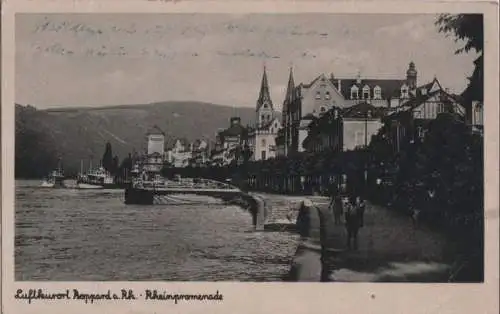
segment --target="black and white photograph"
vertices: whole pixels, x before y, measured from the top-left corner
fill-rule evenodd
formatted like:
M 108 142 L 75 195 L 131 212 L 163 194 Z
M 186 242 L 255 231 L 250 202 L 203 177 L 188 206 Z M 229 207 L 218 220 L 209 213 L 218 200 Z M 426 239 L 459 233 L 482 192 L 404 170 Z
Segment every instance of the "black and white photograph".
M 480 283 L 485 282 L 484 156 L 484 15 L 467 13 L 395 14 L 368 13 L 357 13 L 17 13 L 15 17 L 15 140 L 13 173 L 15 177 L 14 216 L 14 280 L 28 282 L 125 281 L 178 282 L 321 282 L 329 286 L 339 282 Z

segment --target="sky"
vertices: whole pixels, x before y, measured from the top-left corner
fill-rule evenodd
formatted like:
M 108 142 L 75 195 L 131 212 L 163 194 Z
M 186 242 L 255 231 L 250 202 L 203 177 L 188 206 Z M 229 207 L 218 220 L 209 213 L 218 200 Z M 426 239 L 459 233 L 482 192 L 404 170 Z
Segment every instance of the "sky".
M 387 15 L 347 14 L 264 14 L 243 15 L 221 14 L 95 14 L 18 14 L 16 18 L 16 103 L 33 105 L 39 108 L 141 104 L 164 101 L 199 101 L 238 107 L 255 107 L 264 65 L 267 69 L 272 99 L 276 110 L 280 110 L 288 78 L 289 68 L 293 67 L 295 83 L 308 83 L 322 73 L 343 77 L 387 78 L 404 78 L 409 61 L 414 61 L 418 72 L 418 83 L 423 84 L 437 77 L 443 86 L 459 94 L 467 85 L 467 77 L 472 73 L 475 54 L 453 54 L 462 44 L 438 32 L 434 22 L 437 16 L 398 14 Z

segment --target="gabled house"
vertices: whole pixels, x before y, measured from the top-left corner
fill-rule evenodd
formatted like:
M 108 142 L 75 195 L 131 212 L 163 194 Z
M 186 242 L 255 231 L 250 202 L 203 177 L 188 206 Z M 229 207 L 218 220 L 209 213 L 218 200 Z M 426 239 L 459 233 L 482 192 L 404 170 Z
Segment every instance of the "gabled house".
M 312 117 L 318 117 L 334 108 L 345 109 L 363 103 L 367 103 L 374 107 L 387 108 L 396 107 L 409 100 L 417 85 L 417 73 L 414 62 L 410 62 L 406 74 L 406 78 L 396 79 L 382 79 L 362 78 L 360 74 L 355 78 L 345 78 L 335 77 L 332 73 L 329 78 L 324 74 L 319 75 L 309 84 L 302 83 L 294 87 L 292 72 L 290 72 L 290 77 L 283 106 L 283 126 L 285 130 L 280 133 L 276 140 L 279 145 L 278 151 L 282 152 L 286 155 L 291 152 L 299 152 L 303 150 L 303 141 L 307 135 L 307 129 Z
M 406 143 L 424 139 L 428 128 L 429 122 L 435 119 L 442 114 L 448 114 L 460 121 L 466 122 L 467 113 L 465 108 L 458 97 L 449 93 L 445 88 L 444 90 L 438 80 L 435 77 L 432 82 L 421 86 L 417 88 L 415 94 L 408 100 L 396 108 L 397 109 L 386 117 L 386 122 L 390 131 L 390 138 L 394 145 L 395 150 L 399 151 Z
M 386 108 L 376 107 L 368 103 L 364 102 L 348 108 L 333 108 L 319 117 L 312 118 L 311 123 L 307 126 L 308 132 L 307 136 L 303 142 L 304 149 L 309 152 L 334 151 L 332 152 L 347 151 L 364 147 L 370 144 L 372 136 L 376 134 L 382 126 L 382 119 L 386 112 Z

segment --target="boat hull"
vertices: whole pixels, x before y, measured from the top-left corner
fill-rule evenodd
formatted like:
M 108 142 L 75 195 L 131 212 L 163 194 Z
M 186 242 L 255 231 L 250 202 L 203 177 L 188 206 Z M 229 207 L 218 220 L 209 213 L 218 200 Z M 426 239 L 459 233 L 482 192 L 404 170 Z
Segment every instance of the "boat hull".
M 42 184 L 38 187 L 43 188 L 54 188 L 55 186 L 55 184 L 54 183 L 46 182 L 42 182 Z
M 40 185 L 39 187 L 42 188 L 66 188 L 66 186 L 63 181 L 64 180 L 58 180 L 54 182 L 47 181 L 43 181 Z
M 78 183 L 77 185 L 77 189 L 103 189 L 104 187 L 100 185 L 97 185 L 85 183 Z
M 128 185 L 124 183 L 122 184 L 113 183 L 111 184 L 101 184 L 83 183 L 77 183 L 77 189 L 117 189 L 121 190 L 126 188 L 125 187 Z

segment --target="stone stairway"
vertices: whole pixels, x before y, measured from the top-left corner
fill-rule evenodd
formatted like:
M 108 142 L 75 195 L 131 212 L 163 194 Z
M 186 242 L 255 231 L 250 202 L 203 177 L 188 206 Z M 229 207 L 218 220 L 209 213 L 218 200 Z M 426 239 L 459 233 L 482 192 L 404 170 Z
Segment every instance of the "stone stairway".
M 291 223 L 294 223 L 298 215 L 298 211 L 292 211 L 293 207 L 291 202 L 281 202 L 277 204 L 269 204 L 270 202 L 266 204 L 268 215 L 266 219 L 266 223 L 273 223 L 287 221 L 289 215 L 290 217 Z

